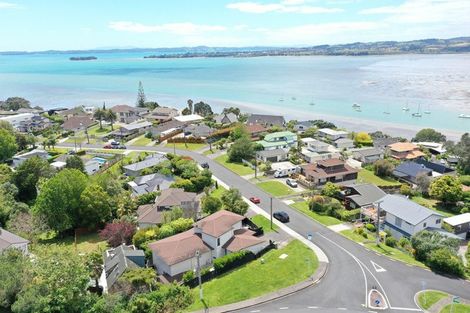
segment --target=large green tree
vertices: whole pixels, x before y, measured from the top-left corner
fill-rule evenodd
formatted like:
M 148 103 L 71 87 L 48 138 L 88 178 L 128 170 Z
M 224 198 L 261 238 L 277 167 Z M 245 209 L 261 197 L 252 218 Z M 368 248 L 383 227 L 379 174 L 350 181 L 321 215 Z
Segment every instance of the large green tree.
M 110 198 L 104 190 L 97 184 L 89 184 L 83 191 L 80 196 L 80 204 L 78 210 L 79 220 L 78 218 L 79 226 L 83 227 L 94 228 L 107 222 L 111 217 L 111 211 Z
M 138 91 L 137 99 L 136 103 L 137 107 L 141 107 L 141 108 L 145 107 L 146 99 L 146 98 L 142 82 L 140 81 L 139 80 Z
M 5 101 L 0 103 L 0 109 L 8 111 L 14 110 L 12 111 L 17 111 L 21 108 L 31 108 L 30 103 L 29 101 L 23 98 L 19 97 L 10 97 L 5 100 Z
M 212 214 L 219 210 L 222 206 L 223 205 L 221 200 L 218 198 L 210 196 L 205 196 L 202 200 L 202 209 L 204 213 L 208 214 Z
M 29 270 L 32 263 L 18 250 L 10 249 L 0 254 L 0 308 L 9 309 L 16 300 L 18 294 L 30 280 Z
M 426 128 L 419 131 L 412 140 L 412 141 L 417 142 L 431 142 L 442 143 L 446 141 L 446 136 L 439 132 L 431 128 Z
M 243 159 L 248 160 L 254 157 L 254 145 L 252 141 L 248 137 L 244 136 L 235 141 L 230 147 L 230 148 L 228 152 L 228 158 L 230 162 L 241 162 L 242 160 Z
M 79 210 L 81 205 L 81 195 L 87 185 L 87 176 L 78 170 L 74 169 L 64 169 L 48 180 L 42 186 L 41 191 L 33 208 L 34 213 L 44 217 L 47 224 L 51 229 L 61 232 L 72 228 L 80 224 L 80 214 Z
M 429 192 L 430 196 L 441 201 L 449 203 L 454 203 L 460 200 L 463 196 L 462 185 L 461 181 L 456 177 L 445 175 L 436 179 L 430 184 L 429 188 Z
M 13 176 L 13 183 L 17 186 L 19 191 L 18 196 L 19 199 L 26 202 L 35 199 L 37 194 L 37 185 L 40 178 L 49 178 L 54 175 L 55 171 L 46 160 L 38 157 L 34 157 L 29 159 L 28 159 L 18 166 Z
M 213 115 L 213 113 L 212 109 L 210 105 L 201 101 L 194 105 L 194 113 L 197 114 L 202 115 L 200 116 L 207 117 Z
M 248 205 L 243 199 L 241 194 L 239 190 L 234 188 L 230 188 L 230 189 L 224 192 L 221 197 L 221 200 L 223 204 L 223 209 L 242 215 L 246 214 L 246 213 L 248 209 Z
M 452 148 L 452 152 L 459 157 L 458 170 L 463 174 L 470 174 L 470 134 L 468 133 L 464 133 L 466 134 L 463 134 L 460 141 Z
M 0 162 L 3 162 L 8 159 L 12 157 L 16 152 L 18 147 L 16 143 L 16 139 L 14 133 L 7 130 L 8 129 L 0 128 Z
M 73 156 L 69 156 L 66 160 L 66 163 L 65 168 L 74 169 L 80 170 L 81 172 L 85 173 L 85 168 L 84 163 L 80 157 L 76 155 L 71 155 Z

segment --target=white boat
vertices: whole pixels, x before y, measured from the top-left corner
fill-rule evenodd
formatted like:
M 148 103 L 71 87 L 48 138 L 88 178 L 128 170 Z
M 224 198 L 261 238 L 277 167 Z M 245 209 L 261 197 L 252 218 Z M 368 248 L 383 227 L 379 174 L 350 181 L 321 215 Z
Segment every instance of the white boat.
M 430 107 L 430 105 L 428 105 L 428 109 L 425 111 L 423 112 L 426 114 L 431 114 Z
M 404 111 L 409 111 L 410 109 L 408 105 L 408 101 L 406 105 L 406 106 L 401 109 Z
M 417 112 L 413 113 L 412 114 L 413 117 L 422 117 L 422 114 L 420 112 L 420 105 L 418 105 L 418 109 Z
M 361 106 L 359 104 L 355 103 L 351 106 L 354 108 L 360 108 Z
M 457 117 L 461 118 L 470 119 L 470 115 L 466 114 L 461 114 Z
M 280 98 L 279 101 L 282 102 L 285 100 L 282 98 Z

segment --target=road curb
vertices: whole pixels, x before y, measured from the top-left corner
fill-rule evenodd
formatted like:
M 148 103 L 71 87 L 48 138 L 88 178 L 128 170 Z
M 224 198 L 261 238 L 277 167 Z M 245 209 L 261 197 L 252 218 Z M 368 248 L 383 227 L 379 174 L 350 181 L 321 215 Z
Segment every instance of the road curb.
M 219 313 L 232 312 L 262 304 L 264 304 L 293 294 L 318 284 L 321 281 L 328 271 L 329 263 L 323 262 L 319 262 L 319 266 L 317 270 L 312 277 L 306 280 L 295 285 L 284 288 L 265 295 L 235 303 L 217 307 L 211 307 L 206 310 L 193 311 L 192 313 L 206 313 L 204 312 Z

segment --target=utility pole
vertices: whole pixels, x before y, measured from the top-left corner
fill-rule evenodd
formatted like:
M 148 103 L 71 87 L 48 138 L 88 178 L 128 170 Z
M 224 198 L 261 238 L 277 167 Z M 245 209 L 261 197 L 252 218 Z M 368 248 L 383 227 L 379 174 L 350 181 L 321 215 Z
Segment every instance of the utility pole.
M 198 250 L 196 251 L 197 265 L 197 273 L 198 277 L 199 291 L 199 297 L 202 303 L 203 299 L 203 295 L 202 282 L 201 278 L 200 261 L 200 251 Z
M 380 243 L 380 206 L 383 201 L 378 201 L 377 204 L 377 218 L 376 235 L 376 245 L 378 246 Z
M 174 155 L 176 155 L 176 145 L 175 141 L 173 141 Z
M 273 209 L 272 205 L 273 199 L 274 198 L 270 197 L 270 225 L 272 230 L 273 228 Z
M 255 156 L 255 178 L 257 178 L 257 162 L 258 164 L 257 159 Z

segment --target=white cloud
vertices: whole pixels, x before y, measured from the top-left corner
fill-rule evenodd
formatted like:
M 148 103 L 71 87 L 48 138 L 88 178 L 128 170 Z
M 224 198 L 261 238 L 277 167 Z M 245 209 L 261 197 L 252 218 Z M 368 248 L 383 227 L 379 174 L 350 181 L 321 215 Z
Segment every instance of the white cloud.
M 386 20 L 393 23 L 453 23 L 451 24 L 460 23 L 469 24 L 470 6 L 470 0 L 408 0 L 398 6 L 388 6 L 366 9 L 359 12 L 361 14 L 366 14 L 370 15 L 375 14 L 382 14 L 389 15 Z
M 18 5 L 14 3 L 4 2 L 0 2 L 0 9 L 7 9 L 18 8 Z
M 187 22 L 183 23 L 171 23 L 156 25 L 146 25 L 144 24 L 126 21 L 118 21 L 116 22 L 110 22 L 108 27 L 114 30 L 121 31 L 140 33 L 165 32 L 181 35 L 191 35 L 198 34 L 206 32 L 210 32 L 225 31 L 227 27 L 215 25 L 199 25 Z
M 307 1 L 303 0 L 284 0 L 278 3 L 270 3 L 264 4 L 256 2 L 239 2 L 231 3 L 226 6 L 227 8 L 237 10 L 241 12 L 248 13 L 254 13 L 258 14 L 274 12 L 279 13 L 291 13 L 312 14 L 329 13 L 333 13 L 342 12 L 343 10 L 339 8 L 330 8 L 314 6 L 306 5 L 302 5 Z

